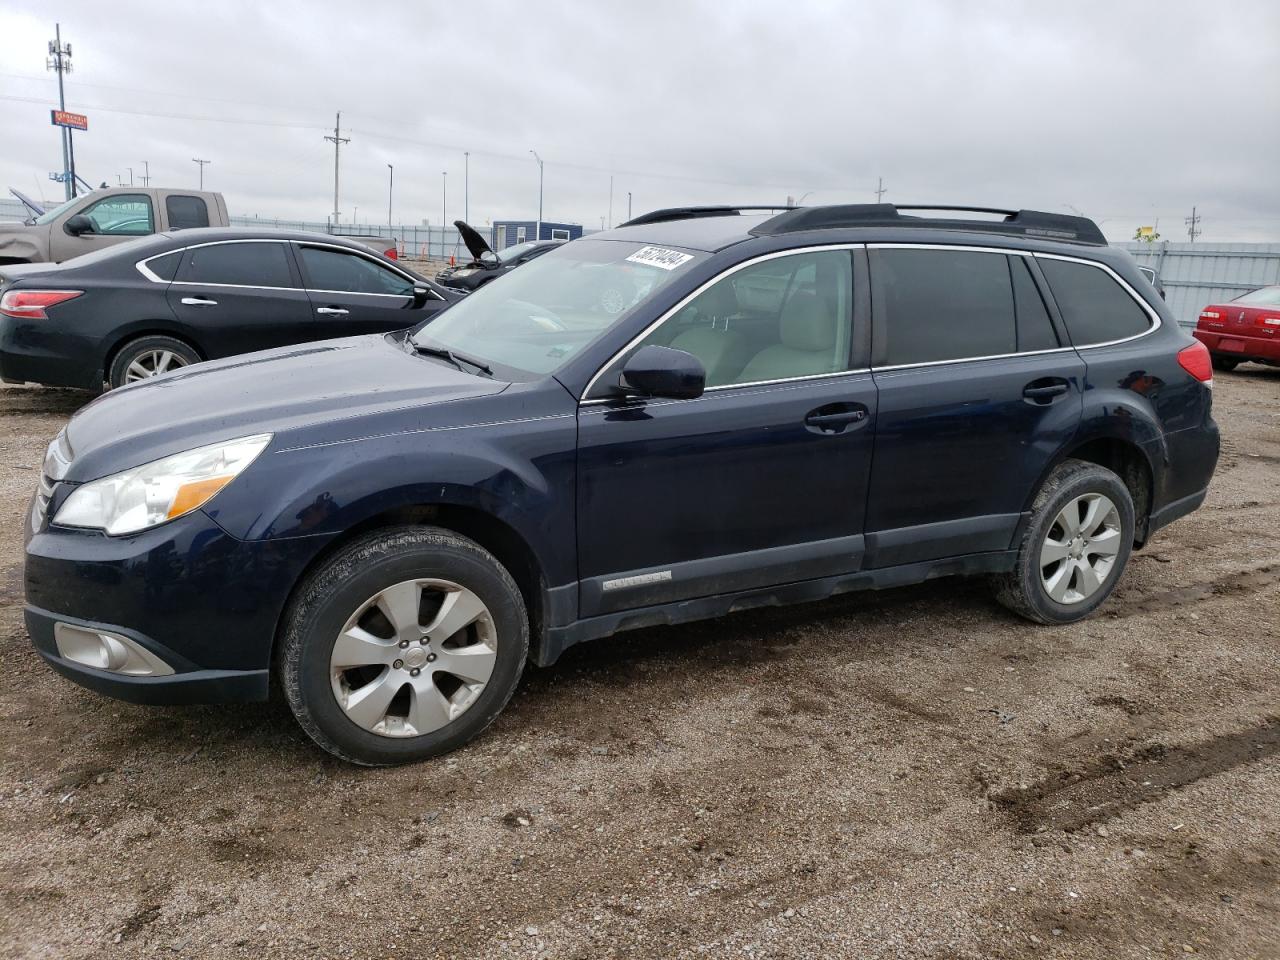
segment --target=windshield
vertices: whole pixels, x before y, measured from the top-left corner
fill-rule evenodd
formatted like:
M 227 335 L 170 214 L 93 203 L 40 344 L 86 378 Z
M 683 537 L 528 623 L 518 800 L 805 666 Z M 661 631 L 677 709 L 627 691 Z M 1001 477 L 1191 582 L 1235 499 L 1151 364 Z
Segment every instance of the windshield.
M 1280 286 L 1272 286 L 1263 288 L 1244 295 L 1232 302 L 1246 305 L 1259 306 L 1280 306 Z
M 36 218 L 31 222 L 35 224 L 42 225 L 50 223 L 71 206 L 80 202 L 84 198 L 78 197 L 66 201 L 53 208 Z
M 530 241 L 505 248 L 497 253 L 498 260 L 503 263 L 507 263 L 517 258 L 537 246 L 537 241 Z
M 539 257 L 465 297 L 435 319 L 417 329 L 412 338 L 416 345 L 446 347 L 464 356 L 506 367 L 530 376 L 543 376 L 557 369 L 632 308 L 687 271 L 705 255 L 630 242 L 599 240 L 579 240 Z

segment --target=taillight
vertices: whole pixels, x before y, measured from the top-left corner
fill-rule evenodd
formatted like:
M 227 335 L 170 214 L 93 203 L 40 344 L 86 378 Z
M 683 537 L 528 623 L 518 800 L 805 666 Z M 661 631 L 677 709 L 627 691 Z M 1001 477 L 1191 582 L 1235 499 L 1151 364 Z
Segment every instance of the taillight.
M 1180 366 L 1197 380 L 1212 387 L 1213 375 L 1212 361 L 1208 348 L 1199 340 L 1179 351 L 1177 358 Z
M 1258 324 L 1263 326 L 1280 327 L 1280 316 L 1263 316 L 1258 319 Z
M 398 252 L 396 247 L 392 247 L 384 251 L 384 256 L 390 259 L 394 260 L 398 260 Z
M 27 318 L 47 319 L 46 308 L 82 296 L 83 291 L 55 290 L 11 290 L 0 296 L 0 314 L 20 319 Z
M 1220 314 L 1213 311 L 1205 310 L 1200 313 L 1199 318 L 1203 320 L 1216 320 L 1220 319 Z

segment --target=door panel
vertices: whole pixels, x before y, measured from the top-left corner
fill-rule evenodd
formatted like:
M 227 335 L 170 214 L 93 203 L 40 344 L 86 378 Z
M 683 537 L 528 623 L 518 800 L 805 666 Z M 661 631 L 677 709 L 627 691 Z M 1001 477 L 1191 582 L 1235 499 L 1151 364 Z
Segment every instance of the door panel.
M 95 225 L 95 231 L 77 236 L 66 231 L 67 216 L 51 225 L 50 242 L 51 259 L 58 262 L 155 232 L 155 213 L 150 196 L 144 193 L 110 195 L 82 207 L 75 213 L 86 216 Z
M 696 400 L 584 405 L 579 414 L 579 556 L 582 616 L 854 571 L 860 568 L 863 514 L 870 467 L 876 406 L 876 388 L 868 373 L 849 373 L 785 383 L 714 390 Z M 863 415 L 843 423 L 806 424 L 813 413 L 834 404 L 862 407 Z

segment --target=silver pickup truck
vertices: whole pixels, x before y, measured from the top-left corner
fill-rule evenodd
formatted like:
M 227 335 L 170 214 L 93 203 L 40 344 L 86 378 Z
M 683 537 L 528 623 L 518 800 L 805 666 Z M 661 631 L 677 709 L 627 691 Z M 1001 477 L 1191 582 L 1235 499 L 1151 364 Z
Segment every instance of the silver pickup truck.
M 23 197 L 33 216 L 21 223 L 0 223 L 0 265 L 45 262 L 59 262 L 137 237 L 189 228 L 229 226 L 230 222 L 225 201 L 221 193 L 163 188 L 116 187 L 96 190 L 41 212 Z M 387 237 L 344 235 L 386 256 L 396 258 L 396 241 Z

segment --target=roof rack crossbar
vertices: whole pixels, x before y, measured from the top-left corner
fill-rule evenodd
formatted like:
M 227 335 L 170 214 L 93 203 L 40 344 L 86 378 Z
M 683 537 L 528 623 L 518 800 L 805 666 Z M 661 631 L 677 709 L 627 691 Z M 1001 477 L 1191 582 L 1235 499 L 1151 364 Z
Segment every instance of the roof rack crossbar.
M 1011 210 L 984 207 L 876 204 L 855 204 L 834 206 L 795 208 L 782 213 L 754 227 L 750 232 L 758 237 L 805 231 L 872 226 L 923 227 L 1009 234 L 1049 240 L 1060 240 L 1104 246 L 1108 243 L 1097 224 L 1085 217 L 1031 210 Z M 899 214 L 901 210 L 980 213 L 999 215 L 1001 220 L 975 220 L 940 217 L 936 218 Z
M 793 210 L 798 208 L 784 204 L 774 205 L 733 205 L 676 207 L 659 209 L 638 216 L 619 225 L 623 227 L 706 217 L 714 217 L 739 215 L 745 211 L 763 211 L 768 212 Z

